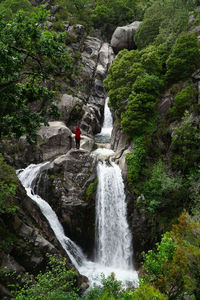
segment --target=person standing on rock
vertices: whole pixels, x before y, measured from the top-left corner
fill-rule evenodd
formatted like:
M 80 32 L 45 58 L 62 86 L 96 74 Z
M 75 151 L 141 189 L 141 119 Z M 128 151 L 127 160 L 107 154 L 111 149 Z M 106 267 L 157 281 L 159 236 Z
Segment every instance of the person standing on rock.
M 75 135 L 76 147 L 78 150 L 80 147 L 80 139 L 81 131 L 79 127 L 80 126 L 77 126 L 75 131 Z

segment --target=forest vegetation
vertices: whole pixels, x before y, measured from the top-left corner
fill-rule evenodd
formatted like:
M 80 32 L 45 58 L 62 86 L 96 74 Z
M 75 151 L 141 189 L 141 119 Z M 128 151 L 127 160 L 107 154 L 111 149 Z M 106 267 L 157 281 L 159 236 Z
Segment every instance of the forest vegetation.
M 49 265 L 45 272 L 23 278 L 17 278 L 12 274 L 11 286 L 16 299 L 55 299 L 60 300 L 64 299 L 107 300 L 122 299 L 126 300 L 139 299 L 183 299 L 186 295 L 195 300 L 200 299 L 200 128 L 199 120 L 200 106 L 198 99 L 198 85 L 192 74 L 200 68 L 200 47 L 197 34 L 190 29 L 200 25 L 200 0 L 194 0 L 80 0 L 55 0 L 54 4 L 65 8 L 58 10 L 51 31 L 47 27 L 48 11 L 31 4 L 28 0 L 0 0 L 0 140 L 8 140 L 12 137 L 18 138 L 26 133 L 29 143 L 36 143 L 36 132 L 41 123 L 46 123 L 50 116 L 59 117 L 58 111 L 52 100 L 56 90 L 53 83 L 55 76 L 65 74 L 70 78 L 73 68 L 74 59 L 67 49 L 70 38 L 63 33 L 65 22 L 83 24 L 89 33 L 94 33 L 97 29 L 105 39 L 109 40 L 115 28 L 138 20 L 142 22 L 135 36 L 136 50 L 124 50 L 118 53 L 104 81 L 104 87 L 109 97 L 109 104 L 117 121 L 130 140 L 134 141 L 134 152 L 125 156 L 128 167 L 128 189 L 134 199 L 134 204 L 138 209 L 143 208 L 150 219 L 162 227 L 162 233 L 153 249 L 147 251 L 142 254 L 142 266 L 145 274 L 140 278 L 140 286 L 135 290 L 124 290 L 120 282 L 116 281 L 113 275 L 107 278 L 102 277 L 102 286 L 93 289 L 84 297 L 76 287 L 76 272 L 65 269 L 65 260 L 49 256 Z M 8 165 L 2 152 L 0 156 L 0 215 L 13 215 L 20 208 L 15 204 L 18 182 L 13 168 Z M 166 91 L 170 91 L 173 98 L 172 105 L 166 114 L 160 116 L 159 103 Z M 37 101 L 40 103 L 38 111 L 33 111 L 30 106 Z M 8 280 L 8 274 L 1 272 L 1 280 Z M 5 240 L 0 246 L 6 248 L 9 241 Z M 145 204 L 141 201 L 140 194 L 144 196 Z

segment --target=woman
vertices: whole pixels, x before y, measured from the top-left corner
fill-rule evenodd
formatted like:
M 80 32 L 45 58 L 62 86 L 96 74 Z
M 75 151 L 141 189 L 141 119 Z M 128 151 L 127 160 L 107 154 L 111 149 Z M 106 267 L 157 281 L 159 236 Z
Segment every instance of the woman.
M 75 131 L 75 135 L 76 147 L 78 150 L 80 147 L 80 137 L 81 131 L 79 127 L 80 126 L 77 126 Z

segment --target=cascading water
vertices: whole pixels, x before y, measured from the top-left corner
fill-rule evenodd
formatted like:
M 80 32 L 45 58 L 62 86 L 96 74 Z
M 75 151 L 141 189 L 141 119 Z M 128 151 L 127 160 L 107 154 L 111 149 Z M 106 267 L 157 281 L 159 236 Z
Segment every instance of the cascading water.
M 123 181 L 120 168 L 111 161 L 112 166 L 108 166 L 105 162 L 98 164 L 98 187 L 97 194 L 96 217 L 96 261 L 106 266 L 109 266 L 126 270 L 133 268 L 132 261 L 132 256 L 131 235 L 126 218 L 126 207 Z
M 35 184 L 35 180 L 42 170 L 47 169 L 50 164 L 49 162 L 45 162 L 37 165 L 31 164 L 26 169 L 22 170 L 18 170 L 17 173 L 19 179 L 23 185 L 26 190 L 28 196 L 40 207 L 41 211 L 46 218 L 60 243 L 64 249 L 67 253 L 75 267 L 78 269 L 81 264 L 86 260 L 84 255 L 79 247 L 75 243 L 65 236 L 63 228 L 59 221 L 57 216 L 48 203 L 42 199 L 39 195 L 34 194 L 33 190 Z
M 71 240 L 65 236 L 63 228 L 58 219 L 55 213 L 47 202 L 33 192 L 35 187 L 35 182 L 37 177 L 42 171 L 50 166 L 49 162 L 42 163 L 37 165 L 29 165 L 26 169 L 17 171 L 18 177 L 25 188 L 28 196 L 35 201 L 48 221 L 57 238 L 64 249 L 79 272 L 89 278 L 91 287 L 94 283 L 99 285 L 101 280 L 101 274 L 103 273 L 107 276 L 114 272 L 116 279 L 121 280 L 125 285 L 127 283 L 137 287 L 138 277 L 137 273 L 133 267 L 132 258 L 131 235 L 126 218 L 126 205 L 125 200 L 124 187 L 120 169 L 115 163 L 111 161 L 109 166 L 105 161 L 98 162 L 98 185 L 97 194 L 96 217 L 96 239 L 95 262 L 87 260 L 79 247 Z M 97 136 L 97 140 L 104 143 L 109 143 L 112 129 L 112 117 L 108 105 L 108 99 L 106 99 L 104 114 L 104 121 L 101 133 Z M 107 158 L 115 154 L 107 145 L 107 148 L 100 148 L 94 151 L 93 154 L 99 156 L 102 161 L 103 157 Z
M 113 122 L 111 113 L 108 106 L 108 97 L 105 103 L 103 128 L 102 128 L 101 133 L 96 136 L 97 142 L 106 143 L 106 148 L 102 148 L 102 143 L 100 148 L 97 149 L 92 153 L 101 159 L 97 166 L 98 184 L 96 200 L 96 229 L 95 264 L 87 272 L 89 277 L 95 281 L 95 276 L 98 277 L 101 272 L 107 276 L 114 272 L 116 278 L 126 284 L 126 282 L 131 283 L 137 287 L 138 275 L 133 266 L 132 258 L 133 254 L 132 247 L 132 240 L 131 233 L 129 229 L 126 217 L 126 204 L 125 199 L 124 186 L 120 168 L 110 159 L 110 164 L 106 163 L 106 160 L 113 156 L 114 152 L 108 148 L 108 143 L 110 142 Z

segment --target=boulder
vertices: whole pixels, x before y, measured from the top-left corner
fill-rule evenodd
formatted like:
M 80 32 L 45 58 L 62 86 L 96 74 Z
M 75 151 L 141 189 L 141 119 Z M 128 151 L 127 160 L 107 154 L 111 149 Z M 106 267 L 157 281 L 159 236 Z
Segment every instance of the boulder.
M 80 111 L 83 105 L 83 101 L 78 98 L 71 95 L 66 94 L 62 94 L 59 101 L 58 101 L 57 105 L 59 110 L 61 114 L 61 116 L 60 120 L 65 122 L 67 125 L 70 120 L 71 120 L 71 115 L 72 117 L 73 111 L 77 108 L 75 107 L 80 107 Z
M 134 36 L 141 23 L 142 22 L 136 21 L 126 26 L 121 27 L 117 27 L 112 36 L 111 41 L 111 45 L 115 53 L 118 53 L 120 50 L 125 49 L 129 49 L 129 50 L 137 48 L 134 42 Z
M 90 104 L 87 105 L 83 107 L 85 112 L 82 118 L 80 125 L 81 128 L 86 134 L 93 135 L 101 131 L 101 120 L 102 114 L 101 116 L 101 111 L 97 106 Z
M 52 122 L 48 122 L 49 126 L 43 126 L 39 129 L 37 133 L 38 137 L 38 144 L 33 146 L 28 144 L 25 137 L 20 138 L 19 143 L 19 148 L 20 152 L 23 157 L 21 158 L 27 165 L 30 163 L 36 163 L 52 159 L 53 158 L 58 155 L 64 154 L 70 150 L 72 146 L 72 132 L 63 122 L 59 121 L 54 121 Z
M 38 180 L 41 181 L 39 185 L 41 187 L 38 192 L 42 198 L 49 202 L 49 203 L 56 212 L 65 230 L 66 235 L 79 245 L 90 255 L 94 245 L 94 234 L 95 212 L 95 201 L 87 202 L 85 194 L 89 184 L 95 180 L 96 176 L 96 158 L 87 151 L 82 149 L 78 150 L 72 149 L 67 154 L 60 156 L 53 161 L 50 169 L 43 172 Z M 48 186 L 48 190 L 46 192 L 42 187 L 43 185 Z

